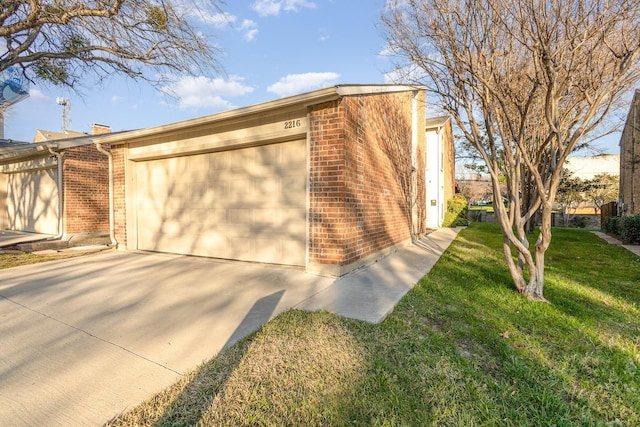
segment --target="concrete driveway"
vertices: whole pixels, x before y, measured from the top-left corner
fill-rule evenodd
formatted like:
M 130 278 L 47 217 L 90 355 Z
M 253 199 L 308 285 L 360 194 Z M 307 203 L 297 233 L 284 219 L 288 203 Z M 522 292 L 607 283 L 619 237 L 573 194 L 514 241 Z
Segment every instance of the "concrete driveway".
M 254 330 L 276 315 L 328 287 L 334 280 L 306 274 L 298 270 L 170 255 L 109 251 L 75 258 L 0 271 L 0 425 L 100 425 L 127 408 L 135 405 L 176 381 L 178 377 Z

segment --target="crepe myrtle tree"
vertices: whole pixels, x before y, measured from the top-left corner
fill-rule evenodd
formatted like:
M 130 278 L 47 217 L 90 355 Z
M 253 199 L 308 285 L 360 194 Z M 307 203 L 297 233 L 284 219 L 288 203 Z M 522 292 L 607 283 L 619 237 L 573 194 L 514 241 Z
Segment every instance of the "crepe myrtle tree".
M 0 2 L 0 33 L 3 43 L 0 47 L 0 72 L 10 67 L 21 69 L 26 77 L 33 81 L 65 86 L 76 89 L 88 74 L 92 74 L 100 80 L 115 73 L 127 76 L 137 80 L 146 80 L 156 87 L 160 86 L 162 78 L 172 74 L 193 74 L 220 70 L 215 48 L 196 25 L 196 18 L 219 10 L 219 1 L 215 0 L 193 3 L 185 3 L 167 0 L 95 0 L 89 1 L 67 0 L 10 0 Z M 156 74 L 144 75 L 145 67 L 153 68 Z
M 396 70 L 401 80 L 426 85 L 431 96 L 454 120 L 460 131 L 483 160 L 492 183 L 494 200 L 500 200 L 500 177 L 507 178 L 507 203 L 493 205 L 503 236 L 503 248 L 507 266 L 517 290 L 531 299 L 544 301 L 545 253 L 550 244 L 552 211 L 565 161 L 581 142 L 603 125 L 608 114 L 617 108 L 639 79 L 640 23 L 640 1 L 578 0 L 389 0 L 381 18 L 389 50 L 398 60 Z M 541 223 L 533 251 L 529 246 L 525 228 L 528 220 L 538 211 Z

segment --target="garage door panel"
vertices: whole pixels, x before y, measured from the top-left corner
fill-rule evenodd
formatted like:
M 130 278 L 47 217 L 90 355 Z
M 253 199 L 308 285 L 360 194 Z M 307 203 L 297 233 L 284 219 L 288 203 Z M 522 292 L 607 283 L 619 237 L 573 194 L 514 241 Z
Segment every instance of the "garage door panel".
M 306 144 L 303 140 L 251 148 L 168 159 L 145 161 L 136 164 L 138 176 L 137 194 L 138 224 L 138 248 L 142 249 L 262 262 L 305 265 L 306 209 Z M 294 158 L 293 164 L 285 163 Z
M 54 234 L 58 231 L 58 202 L 57 169 L 45 169 L 43 170 L 15 173 L 8 175 L 7 180 L 7 217 L 8 227 L 15 230 Z

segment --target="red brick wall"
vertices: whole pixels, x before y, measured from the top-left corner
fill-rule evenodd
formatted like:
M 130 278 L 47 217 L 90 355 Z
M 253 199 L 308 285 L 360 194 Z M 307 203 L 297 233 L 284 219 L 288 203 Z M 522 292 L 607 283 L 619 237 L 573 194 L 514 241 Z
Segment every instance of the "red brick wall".
M 310 175 L 309 179 L 310 197 L 309 228 L 310 226 L 309 261 L 329 264 L 339 264 L 344 258 L 344 243 L 342 239 L 346 226 L 344 212 L 345 189 L 344 185 L 345 165 L 345 153 L 344 110 L 339 100 L 315 106 L 310 113 L 309 132 L 310 162 Z
M 105 232 L 109 232 L 109 222 L 108 167 L 107 157 L 97 151 L 94 145 L 76 147 L 64 151 L 63 174 L 64 198 L 64 232 L 68 234 Z
M 444 181 L 444 201 L 445 203 L 455 195 L 455 149 L 453 137 L 451 121 L 449 119 L 444 131 Z
M 350 96 L 331 103 L 314 106 L 310 112 L 310 198 L 309 263 L 332 265 L 347 265 L 377 252 L 411 238 L 411 223 L 410 219 L 412 184 L 411 162 L 412 126 L 412 105 L 411 92 L 396 94 Z M 415 180 L 423 185 L 417 189 L 419 211 L 424 212 L 424 175 L 424 165 L 418 165 Z M 419 152 L 416 159 L 424 159 L 424 110 L 420 109 L 418 127 Z M 424 232 L 424 220 L 418 223 L 417 233 Z
M 114 160 L 114 205 L 115 227 L 115 236 L 120 246 L 125 247 L 127 246 L 127 233 L 126 210 L 125 169 L 125 164 L 124 153 L 125 149 L 123 145 L 110 147 Z

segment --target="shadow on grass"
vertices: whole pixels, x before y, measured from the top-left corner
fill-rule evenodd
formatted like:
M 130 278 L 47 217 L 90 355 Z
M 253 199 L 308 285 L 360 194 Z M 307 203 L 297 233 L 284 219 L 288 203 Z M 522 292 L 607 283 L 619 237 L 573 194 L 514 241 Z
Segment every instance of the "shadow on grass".
M 250 341 L 247 337 L 270 319 L 283 296 L 285 291 L 281 290 L 264 297 L 256 301 L 222 348 L 221 353 L 191 373 L 165 391 L 158 394 L 150 401 L 141 405 L 134 411 L 109 421 L 106 425 L 146 425 L 169 426 L 191 426 L 197 424 L 215 396 L 222 389 L 245 355 Z M 159 418 L 156 411 L 158 407 L 165 408 Z
M 247 349 L 246 341 L 235 348 L 231 347 L 258 329 L 259 325 L 265 324 L 272 316 L 285 291 L 281 290 L 256 301 L 222 348 L 226 352 L 225 357 L 215 358 L 210 362 L 203 365 L 195 376 L 167 409 L 155 425 L 162 426 L 195 425 L 200 419 L 211 403 L 212 399 L 226 383 L 246 353 Z

